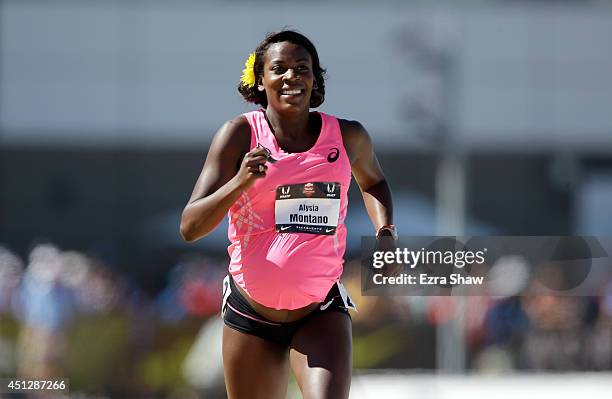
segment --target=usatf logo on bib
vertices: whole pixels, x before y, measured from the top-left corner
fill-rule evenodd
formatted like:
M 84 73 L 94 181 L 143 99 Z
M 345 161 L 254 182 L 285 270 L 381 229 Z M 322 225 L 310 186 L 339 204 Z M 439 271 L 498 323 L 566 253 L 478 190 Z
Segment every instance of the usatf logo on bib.
M 312 183 L 306 183 L 303 188 L 303 191 L 302 191 L 305 196 L 310 198 L 311 197 L 313 196 L 315 191 L 314 184 Z
M 275 212 L 275 223 L 277 232 L 307 233 L 314 234 L 331 235 L 335 234 L 339 218 L 341 185 L 336 182 L 309 182 L 302 184 L 279 186 L 276 191 Z

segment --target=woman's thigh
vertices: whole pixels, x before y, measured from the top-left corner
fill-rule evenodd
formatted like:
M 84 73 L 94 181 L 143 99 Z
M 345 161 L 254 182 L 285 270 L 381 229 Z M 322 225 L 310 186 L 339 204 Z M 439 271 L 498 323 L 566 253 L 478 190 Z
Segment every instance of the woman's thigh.
M 261 398 L 270 399 L 284 399 L 287 391 L 289 364 L 288 351 L 286 347 L 263 339 L 259 337 L 243 333 L 224 325 L 223 336 L 223 362 L 226 388 L 229 399 L 257 399 Z
M 352 325 L 349 315 L 339 312 L 328 312 L 316 316 L 307 321 L 297 332 L 293 338 L 290 353 L 291 366 L 301 390 L 304 399 L 325 399 L 330 398 L 337 399 L 348 398 L 351 380 L 352 364 Z

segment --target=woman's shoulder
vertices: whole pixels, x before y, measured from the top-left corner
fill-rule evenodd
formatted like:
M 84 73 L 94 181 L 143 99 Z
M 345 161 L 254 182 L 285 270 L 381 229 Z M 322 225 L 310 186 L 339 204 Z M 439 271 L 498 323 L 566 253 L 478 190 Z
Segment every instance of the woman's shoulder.
M 365 129 L 359 121 L 340 118 L 336 118 L 338 121 L 341 130 L 343 134 L 348 133 L 346 134 L 357 135 L 365 133 Z
M 368 135 L 367 131 L 359 121 L 341 118 L 334 115 L 325 113 L 320 111 L 316 111 L 323 117 L 329 119 L 335 119 L 338 123 L 344 141 L 357 139 Z
M 371 147 L 371 139 L 366 129 L 359 121 L 337 118 L 341 133 L 344 147 L 352 164 L 359 156 L 361 152 Z
M 218 143 L 223 147 L 229 146 L 248 149 L 250 145 L 251 137 L 251 127 L 246 115 L 245 114 L 241 114 L 225 122 L 219 129 L 215 135 L 214 141 Z
M 337 118 L 345 146 L 349 146 L 360 145 L 364 140 L 369 141 L 369 135 L 367 131 L 363 125 L 359 121 Z

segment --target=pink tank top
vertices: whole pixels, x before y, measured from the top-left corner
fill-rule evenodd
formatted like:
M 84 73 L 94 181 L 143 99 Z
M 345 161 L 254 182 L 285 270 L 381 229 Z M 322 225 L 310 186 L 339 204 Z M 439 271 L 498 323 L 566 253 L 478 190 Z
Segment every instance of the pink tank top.
M 231 243 L 228 249 L 230 260 L 229 271 L 235 281 L 255 301 L 267 307 L 278 309 L 297 309 L 323 300 L 332 286 L 341 277 L 346 243 L 346 229 L 344 224 L 348 202 L 347 196 L 351 178 L 350 162 L 344 147 L 339 123 L 335 117 L 320 112 L 322 123 L 319 138 L 311 149 L 301 153 L 288 153 L 280 148 L 265 119 L 264 109 L 244 114 L 251 127 L 251 149 L 259 145 L 268 149 L 275 162 L 267 162 L 268 170 L 265 178 L 257 180 L 254 185 L 242 194 L 229 210 L 229 223 L 228 236 Z

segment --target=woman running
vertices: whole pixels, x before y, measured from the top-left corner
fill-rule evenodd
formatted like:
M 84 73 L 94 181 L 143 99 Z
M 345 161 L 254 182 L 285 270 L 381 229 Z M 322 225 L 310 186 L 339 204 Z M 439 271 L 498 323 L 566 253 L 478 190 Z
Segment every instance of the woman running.
M 227 392 L 230 399 L 285 398 L 290 367 L 305 398 L 348 398 L 352 367 L 352 329 L 348 308 L 355 308 L 341 281 L 346 240 L 345 221 L 351 172 L 362 192 L 366 208 L 378 235 L 394 236 L 391 193 L 373 150 L 369 135 L 360 123 L 336 118 L 323 112 L 309 112 L 323 103 L 325 94 L 324 70 L 320 65 L 317 51 L 309 39 L 295 31 L 285 30 L 267 36 L 247 61 L 238 89 L 246 101 L 260 105 L 261 109 L 241 115 L 225 123 L 215 135 L 202 171 L 182 216 L 181 233 L 185 240 L 191 242 L 211 232 L 228 213 L 229 217 L 229 275 L 225 278 L 222 311 L 225 324 L 223 334 L 223 360 Z

